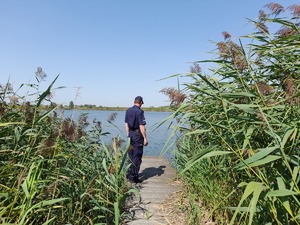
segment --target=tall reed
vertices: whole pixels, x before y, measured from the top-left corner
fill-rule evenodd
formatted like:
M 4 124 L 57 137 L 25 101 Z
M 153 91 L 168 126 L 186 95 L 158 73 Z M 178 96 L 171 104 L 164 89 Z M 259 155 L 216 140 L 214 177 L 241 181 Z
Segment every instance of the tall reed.
M 37 97 L 35 101 L 28 102 L 14 92 L 10 84 L 1 86 L 0 99 L 0 204 L 0 224 L 79 224 L 121 224 L 124 210 L 123 209 L 126 196 L 133 190 L 126 186 L 125 172 L 126 168 L 126 151 L 122 150 L 120 146 L 115 144 L 111 146 L 101 143 L 101 137 L 104 133 L 99 122 L 94 124 L 92 130 L 86 130 L 86 116 L 81 116 L 77 122 L 70 118 L 62 118 L 57 116 L 55 104 L 51 104 L 51 92 L 56 89 L 53 86 L 58 76 L 54 80 L 44 92 L 39 91 L 40 82 L 44 80 L 45 74 L 40 67 L 36 72 L 37 84 L 27 85 L 34 88 L 33 95 Z M 42 106 L 45 101 L 50 101 L 49 107 Z
M 187 97 L 173 114 L 179 121 L 177 128 L 181 133 L 176 154 L 177 166 L 188 186 L 187 190 L 196 195 L 198 200 L 210 211 L 211 219 L 221 224 L 300 224 L 299 179 L 299 146 L 300 142 L 299 137 L 299 77 L 300 73 L 299 60 L 299 18 L 300 6 L 292 5 L 286 9 L 278 4 L 272 3 L 265 6 L 271 13 L 260 11 L 259 21 L 251 21 L 259 31 L 242 37 L 236 43 L 228 32 L 223 32 L 224 41 L 217 43 L 219 57 L 215 59 L 202 61 L 196 63 L 210 63 L 211 67 L 211 74 L 205 74 L 200 70 L 187 74 L 191 79 L 191 83 L 186 83 L 185 93 Z M 291 16 L 283 18 L 277 17 L 284 12 L 291 12 Z M 269 27 L 273 28 L 277 26 L 281 28 L 272 34 Z M 247 45 L 243 45 L 242 40 L 246 40 Z M 194 224 L 200 221 L 194 221 L 190 224 Z

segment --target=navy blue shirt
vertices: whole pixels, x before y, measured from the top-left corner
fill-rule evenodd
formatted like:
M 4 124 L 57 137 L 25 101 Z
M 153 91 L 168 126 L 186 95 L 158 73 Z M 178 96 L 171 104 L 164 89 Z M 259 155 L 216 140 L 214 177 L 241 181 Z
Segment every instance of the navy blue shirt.
M 128 109 L 127 109 L 125 117 L 125 123 L 127 123 L 130 130 L 134 130 L 138 129 L 140 125 L 146 125 L 146 123 L 144 115 L 144 111 L 140 109 L 141 108 L 135 105 L 134 106 Z

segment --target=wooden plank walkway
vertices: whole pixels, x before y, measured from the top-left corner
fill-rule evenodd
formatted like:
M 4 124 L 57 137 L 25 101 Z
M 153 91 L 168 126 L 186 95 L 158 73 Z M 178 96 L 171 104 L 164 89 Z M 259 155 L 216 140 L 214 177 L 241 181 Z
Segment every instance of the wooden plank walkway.
M 168 196 L 172 193 L 180 190 L 178 183 L 174 181 L 176 174 L 175 170 L 171 167 L 169 162 L 166 158 L 162 157 L 154 157 L 144 156 L 140 171 L 140 178 L 143 182 L 134 186 L 140 191 L 140 196 L 136 196 L 128 203 L 129 210 L 134 220 L 125 224 L 130 225 L 165 225 L 169 224 L 164 217 L 160 212 L 160 206 Z

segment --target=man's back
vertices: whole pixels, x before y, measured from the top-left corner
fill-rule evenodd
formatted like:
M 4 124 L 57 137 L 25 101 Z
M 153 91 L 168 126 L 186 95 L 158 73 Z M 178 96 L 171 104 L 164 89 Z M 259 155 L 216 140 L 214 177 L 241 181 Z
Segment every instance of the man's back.
M 144 111 L 139 108 L 138 106 L 134 105 L 134 106 L 128 109 L 127 109 L 125 117 L 125 123 L 127 123 L 129 128 L 129 129 L 134 130 L 138 129 L 140 125 L 146 125 L 146 123 L 144 115 Z

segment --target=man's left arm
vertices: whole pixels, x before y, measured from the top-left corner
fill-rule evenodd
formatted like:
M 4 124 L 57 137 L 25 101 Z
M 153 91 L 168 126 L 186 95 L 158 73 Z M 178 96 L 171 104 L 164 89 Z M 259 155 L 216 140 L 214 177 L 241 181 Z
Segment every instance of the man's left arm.
M 139 125 L 140 131 L 144 139 L 144 146 L 147 146 L 148 144 L 148 140 L 146 134 L 146 130 L 145 125 Z

